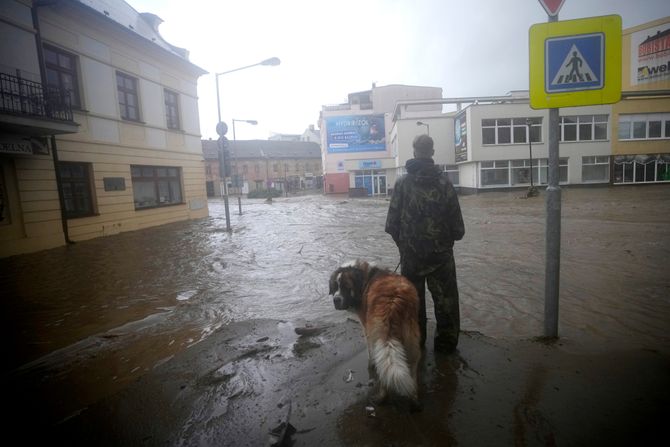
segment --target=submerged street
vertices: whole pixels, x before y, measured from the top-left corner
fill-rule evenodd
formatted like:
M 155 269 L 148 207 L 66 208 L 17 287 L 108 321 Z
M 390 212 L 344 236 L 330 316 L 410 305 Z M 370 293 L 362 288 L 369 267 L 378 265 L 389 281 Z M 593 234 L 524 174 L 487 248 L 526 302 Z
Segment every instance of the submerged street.
M 388 202 L 385 198 L 357 199 L 317 195 L 261 200 L 242 199 L 243 215 L 238 215 L 236 198 L 230 202 L 232 233 L 227 233 L 222 200 L 210 200 L 208 218 L 105 237 L 47 251 L 0 260 L 4 340 L 8 340 L 3 375 L 15 410 L 11 420 L 27 440 L 43 428 L 73 442 L 90 440 L 109 445 L 267 445 L 268 431 L 284 418 L 299 430 L 291 437 L 297 445 L 438 445 L 486 445 L 486 439 L 506 445 L 538 445 L 644 439 L 668 411 L 670 368 L 670 279 L 666 268 L 670 246 L 670 187 L 656 186 L 563 189 L 559 343 L 548 345 L 533 340 L 543 329 L 545 195 L 523 199 L 523 192 L 495 192 L 459 197 L 466 225 L 466 237 L 455 246 L 463 335 L 458 354 L 440 359 L 427 349 L 422 375 L 424 411 L 410 416 L 394 408 L 379 408 L 374 416 L 366 415 L 367 361 L 361 330 L 351 315 L 335 310 L 327 295 L 328 275 L 343 262 L 359 258 L 394 269 L 399 261 L 392 239 L 383 232 Z

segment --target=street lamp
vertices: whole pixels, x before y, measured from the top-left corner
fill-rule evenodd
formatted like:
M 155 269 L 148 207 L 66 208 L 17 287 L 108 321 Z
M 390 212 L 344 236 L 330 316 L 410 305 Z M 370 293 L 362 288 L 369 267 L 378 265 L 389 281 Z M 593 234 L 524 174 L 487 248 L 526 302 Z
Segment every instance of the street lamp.
M 425 123 L 421 121 L 418 121 L 416 122 L 417 126 L 422 126 L 420 125 L 426 126 L 427 131 L 427 135 L 430 135 L 429 124 Z
M 217 132 L 221 129 L 225 130 L 218 135 L 223 138 L 226 132 L 227 128 L 224 123 L 222 127 L 220 102 L 219 81 L 219 76 L 242 70 L 260 65 L 271 66 L 276 66 L 280 64 L 280 59 L 276 57 L 273 57 L 257 63 L 222 72 L 216 73 L 215 74 L 216 94 L 218 118 Z M 223 190 L 224 206 L 225 210 L 227 231 L 231 231 L 229 216 L 228 191 L 227 182 L 224 175 L 223 182 L 224 186 Z M 221 160 L 223 160 L 223 148 L 220 147 L 219 157 L 221 166 Z
M 529 189 L 527 193 L 527 197 L 533 197 L 538 195 L 538 192 L 533 183 L 533 167 L 532 150 L 532 146 L 531 129 L 533 122 L 531 118 L 526 118 L 526 122 L 528 130 L 529 154 L 530 162 L 530 185 Z
M 233 174 L 237 180 L 234 183 L 238 190 L 238 201 L 239 215 L 242 215 L 241 197 L 241 193 L 240 176 L 237 172 L 236 159 L 236 152 L 237 148 L 236 143 L 235 122 L 242 122 L 247 123 L 253 125 L 257 125 L 259 121 L 253 120 L 244 120 L 232 118 L 233 140 L 233 148 L 232 159 L 234 163 L 233 166 Z
M 222 72 L 216 73 L 215 74 L 217 101 L 218 121 L 221 122 L 220 98 L 218 77 L 222 75 L 227 74 L 249 68 L 261 65 L 268 66 L 275 66 L 280 65 L 281 62 L 279 58 L 273 57 L 257 63 L 234 69 Z

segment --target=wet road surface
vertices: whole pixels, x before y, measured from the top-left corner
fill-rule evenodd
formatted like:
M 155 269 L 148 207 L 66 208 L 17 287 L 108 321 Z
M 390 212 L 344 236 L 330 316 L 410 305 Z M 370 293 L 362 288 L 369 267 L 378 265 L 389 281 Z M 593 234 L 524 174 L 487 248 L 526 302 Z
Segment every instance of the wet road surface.
M 334 309 L 326 297 L 328 274 L 342 262 L 359 257 L 394 269 L 398 261 L 396 249 L 383 228 L 388 202 L 383 199 L 349 199 L 340 197 L 308 196 L 275 199 L 272 204 L 259 200 L 243 200 L 243 216 L 238 216 L 234 201 L 231 206 L 232 234 L 226 233 L 222 201 L 210 201 L 210 217 L 102 238 L 48 251 L 0 260 L 4 340 L 9 340 L 4 371 L 11 384 L 26 385 L 25 398 L 37 399 L 44 408 L 39 415 L 47 425 L 76 415 L 88 405 L 116 393 L 218 331 L 237 323 L 262 319 L 291 322 L 317 321 L 324 325 L 341 323 L 347 317 Z M 664 210 L 670 199 L 670 188 L 666 184 L 644 187 L 564 189 L 563 198 L 560 323 L 559 331 L 566 350 L 599 354 L 610 349 L 643 349 L 667 354 L 670 344 L 670 276 L 667 269 L 667 254 L 670 250 L 670 215 Z M 541 334 L 543 325 L 545 207 L 543 197 L 521 200 L 519 192 L 497 192 L 461 197 L 467 235 L 455 248 L 461 300 L 462 328 L 500 339 L 527 339 Z M 289 346 L 296 341 L 291 329 L 279 330 L 278 345 Z

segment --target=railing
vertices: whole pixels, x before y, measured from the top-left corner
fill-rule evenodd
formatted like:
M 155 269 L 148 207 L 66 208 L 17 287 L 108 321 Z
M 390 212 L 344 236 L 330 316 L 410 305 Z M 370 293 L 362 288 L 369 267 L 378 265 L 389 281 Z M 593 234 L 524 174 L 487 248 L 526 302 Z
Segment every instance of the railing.
M 73 121 L 73 116 L 69 92 L 58 88 L 27 80 L 0 72 L 0 112 L 18 115 L 22 115 L 66 121 Z

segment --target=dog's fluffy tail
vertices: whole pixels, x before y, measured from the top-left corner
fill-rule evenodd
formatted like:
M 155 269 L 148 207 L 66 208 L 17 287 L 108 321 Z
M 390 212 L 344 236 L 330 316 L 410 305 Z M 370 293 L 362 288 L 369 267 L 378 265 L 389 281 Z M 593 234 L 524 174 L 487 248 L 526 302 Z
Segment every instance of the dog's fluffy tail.
M 417 393 L 416 386 L 409 367 L 405 350 L 401 342 L 395 339 L 377 340 L 374 346 L 373 357 L 380 382 L 387 389 L 393 391 L 399 395 L 411 398 L 415 398 Z

